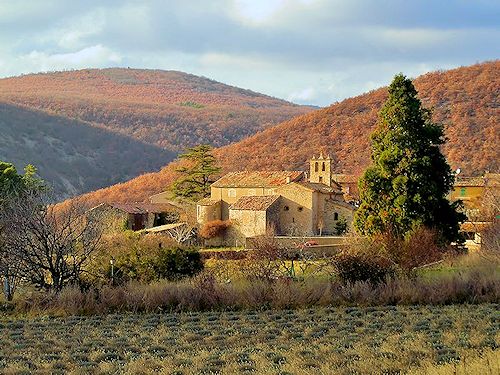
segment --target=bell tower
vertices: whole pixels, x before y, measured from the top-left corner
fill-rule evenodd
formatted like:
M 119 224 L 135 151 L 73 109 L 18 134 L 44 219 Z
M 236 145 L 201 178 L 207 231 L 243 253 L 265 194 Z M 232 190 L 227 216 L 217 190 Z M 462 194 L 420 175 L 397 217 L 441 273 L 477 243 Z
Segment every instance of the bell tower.
M 325 157 L 321 151 L 317 159 L 314 154 L 310 161 L 310 176 L 309 181 L 316 183 L 322 183 L 328 186 L 331 186 L 332 172 L 331 166 L 332 162 L 332 158 L 328 155 Z

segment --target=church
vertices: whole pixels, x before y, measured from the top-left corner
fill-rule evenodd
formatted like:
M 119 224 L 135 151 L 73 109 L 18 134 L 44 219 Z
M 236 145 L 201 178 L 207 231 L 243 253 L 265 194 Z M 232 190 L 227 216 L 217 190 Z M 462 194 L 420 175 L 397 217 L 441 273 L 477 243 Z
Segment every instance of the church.
M 322 153 L 317 157 L 312 156 L 309 173 L 298 171 L 252 171 L 232 172 L 222 177 L 211 185 L 211 196 L 197 202 L 197 221 L 202 226 L 208 222 L 216 220 L 231 221 L 231 237 L 242 240 L 272 232 L 276 235 L 291 236 L 308 236 L 337 235 L 339 222 L 345 222 L 349 228 L 356 207 L 347 202 L 341 185 L 334 181 L 332 171 L 332 159 Z

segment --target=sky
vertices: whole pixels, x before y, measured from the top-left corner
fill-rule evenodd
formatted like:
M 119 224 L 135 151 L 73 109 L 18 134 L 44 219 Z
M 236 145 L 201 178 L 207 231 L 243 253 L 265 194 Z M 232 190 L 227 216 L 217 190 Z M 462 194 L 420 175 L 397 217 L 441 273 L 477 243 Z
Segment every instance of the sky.
M 0 77 L 36 72 L 89 68 L 124 67 L 177 70 L 207 77 L 225 83 L 303 104 L 323 106 L 388 84 L 393 76 L 400 72 L 412 77 L 431 71 L 447 69 L 500 58 L 500 1 L 494 0 L 163 0 L 0 0 Z

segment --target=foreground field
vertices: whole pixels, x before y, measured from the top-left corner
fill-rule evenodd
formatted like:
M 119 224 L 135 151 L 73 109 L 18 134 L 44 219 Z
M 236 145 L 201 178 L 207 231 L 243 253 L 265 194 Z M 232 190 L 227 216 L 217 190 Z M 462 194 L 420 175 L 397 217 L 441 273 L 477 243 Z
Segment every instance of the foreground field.
M 115 314 L 103 316 L 56 318 L 41 317 L 22 319 L 7 317 L 0 319 L 0 372 L 7 374 L 32 373 L 88 373 L 111 374 L 117 373 L 212 374 L 396 374 L 409 372 L 420 373 L 496 374 L 500 372 L 498 345 L 500 322 L 499 305 L 495 304 L 415 307 L 320 308 L 299 310 L 227 312 L 135 314 Z

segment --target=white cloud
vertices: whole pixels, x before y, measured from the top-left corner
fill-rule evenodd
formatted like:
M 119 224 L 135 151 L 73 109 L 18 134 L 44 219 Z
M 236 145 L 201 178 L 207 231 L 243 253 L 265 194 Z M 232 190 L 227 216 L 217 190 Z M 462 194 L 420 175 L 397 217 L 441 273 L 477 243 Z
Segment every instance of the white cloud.
M 77 1 L 55 0 L 0 0 L 0 77 L 29 72 L 96 67 L 123 66 L 180 70 L 209 77 L 226 83 L 298 102 L 323 105 L 387 84 L 395 73 L 402 72 L 412 77 L 436 69 L 443 69 L 500 57 L 500 50 L 497 41 L 500 37 L 499 21 L 495 16 L 500 9 L 498 2 L 487 0 L 478 2 L 422 0 L 418 2 L 399 0 L 374 1 L 370 0 L 172 0 L 95 0 Z
M 314 98 L 315 100 L 316 98 L 316 90 L 312 87 L 308 87 L 298 91 L 293 92 L 288 96 L 287 100 L 294 102 L 298 102 L 302 103 L 307 102 L 312 102 Z
M 76 69 L 90 67 L 104 67 L 110 64 L 119 64 L 122 60 L 121 55 L 101 45 L 87 47 L 75 52 L 50 54 L 35 50 L 25 55 L 20 56 L 16 62 L 25 69 L 21 73 L 26 73 L 34 71 L 49 71 L 71 69 Z

